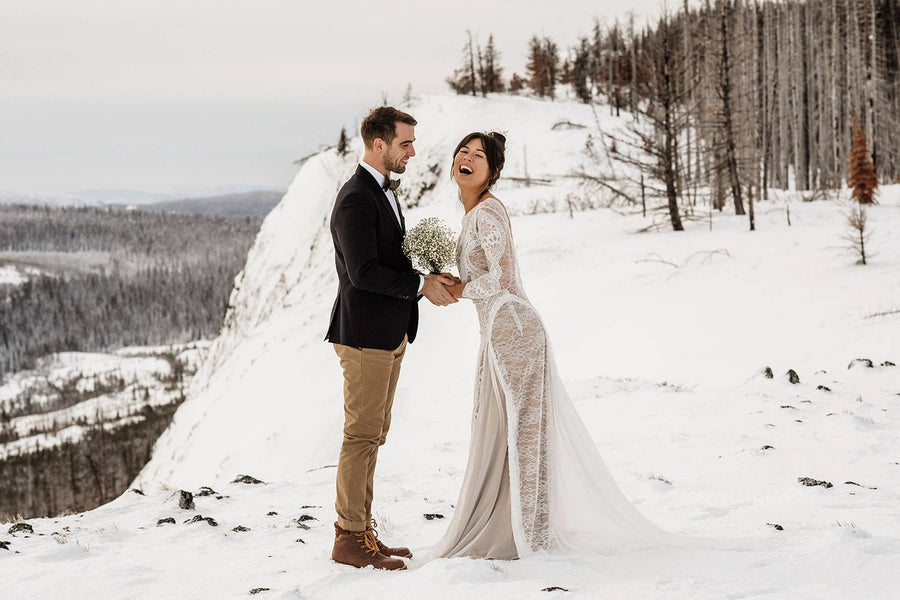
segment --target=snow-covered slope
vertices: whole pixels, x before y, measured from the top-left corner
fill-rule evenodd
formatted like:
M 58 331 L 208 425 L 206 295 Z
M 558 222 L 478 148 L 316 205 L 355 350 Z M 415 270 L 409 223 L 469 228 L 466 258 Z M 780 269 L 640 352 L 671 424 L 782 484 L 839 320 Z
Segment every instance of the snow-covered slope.
M 322 341 L 336 288 L 327 219 L 335 193 L 357 159 L 326 152 L 306 162 L 280 205 L 267 218 L 239 280 L 226 326 L 137 485 L 144 489 L 84 515 L 31 521 L 35 535 L 0 533 L 12 552 L 0 551 L 4 598 L 34 598 L 64 589 L 70 598 L 94 598 L 100 584 L 108 597 L 238 598 L 262 587 L 261 598 L 610 598 L 836 600 L 894 598 L 900 586 L 900 434 L 900 359 L 900 186 L 883 187 L 880 205 L 870 209 L 872 264 L 856 266 L 841 237 L 846 230 L 840 204 L 828 201 L 802 203 L 798 194 L 777 194 L 757 206 L 757 232 L 748 232 L 746 219 L 725 214 L 689 223 L 687 232 L 638 233 L 652 218 L 608 209 L 530 215 L 590 192 L 567 174 L 584 166 L 583 146 L 596 118 L 588 106 L 513 98 L 429 97 L 409 108 L 419 121 L 417 155 L 403 179 L 408 196 L 421 202 L 405 212 L 410 225 L 425 216 L 440 216 L 456 228 L 461 215 L 446 170 L 454 143 L 472 128 L 509 131 L 508 178 L 496 191 L 509 206 L 526 289 L 546 322 L 569 393 L 626 496 L 663 528 L 693 536 L 745 538 L 755 550 L 723 552 L 666 548 L 514 561 L 420 560 L 446 527 L 465 467 L 478 332 L 474 309 L 466 303 L 439 309 L 423 301 L 420 334 L 404 361 L 389 441 L 379 454 L 375 510 L 385 541 L 409 544 L 417 556 L 406 573 L 376 573 L 331 563 L 334 471 L 342 423 L 341 376 L 333 350 Z M 177 488 L 195 491 L 207 484 L 220 494 L 195 498 L 196 510 L 177 509 Z M 520 188 L 512 177 L 525 177 L 525 156 L 528 176 L 552 183 Z M 231 482 L 240 473 L 267 480 L 267 486 Z M 183 523 L 199 513 L 218 522 Z M 801 476 L 834 485 L 801 486 Z M 565 120 L 588 128 L 552 128 Z M 617 124 L 598 109 L 603 128 Z M 790 368 L 800 376 L 795 385 L 785 375 Z M 155 526 L 165 516 L 177 524 Z M 570 592 L 542 592 L 557 585 Z M 758 372 L 768 365 L 772 380 Z
M 278 480 L 304 469 L 334 460 L 342 420 L 340 373 L 331 347 L 322 341 L 337 287 L 328 219 L 337 190 L 356 167 L 363 143 L 356 137 L 351 155 L 341 157 L 332 149 L 306 161 L 280 204 L 267 216 L 237 283 L 225 327 L 197 381 L 192 395 L 176 415 L 174 424 L 159 442 L 153 459 L 139 478 L 139 483 L 164 481 L 185 487 L 201 480 L 219 482 L 245 470 Z M 405 211 L 410 225 L 425 216 L 439 216 L 456 229 L 461 213 L 448 172 L 449 156 L 460 137 L 472 130 L 494 129 L 508 131 L 507 183 L 497 189 L 515 212 L 526 212 L 577 191 L 580 184 L 567 176 L 582 163 L 585 140 L 595 120 L 590 108 L 579 104 L 549 103 L 523 98 L 479 99 L 452 96 L 424 97 L 408 109 L 418 119 L 416 155 L 402 180 L 407 203 L 419 206 Z M 467 395 L 470 362 L 462 358 L 475 350 L 477 332 L 469 310 L 436 311 L 425 301 L 421 338 L 414 353 L 443 363 L 423 367 L 430 377 L 457 370 L 454 403 Z M 441 338 L 453 332 L 465 339 L 463 356 L 441 356 Z M 512 178 L 525 177 L 554 180 L 556 186 L 513 187 Z M 552 129 L 560 121 L 584 124 L 585 129 Z M 443 411 L 440 402 L 431 408 Z

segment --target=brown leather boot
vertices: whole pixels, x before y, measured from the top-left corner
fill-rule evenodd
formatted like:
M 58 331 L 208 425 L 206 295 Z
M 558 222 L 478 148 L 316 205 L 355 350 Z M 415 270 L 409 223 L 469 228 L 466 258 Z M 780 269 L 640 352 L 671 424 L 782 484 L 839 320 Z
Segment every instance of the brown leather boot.
M 413 556 L 410 550 L 405 547 L 388 547 L 378 539 L 378 535 L 376 530 L 377 524 L 375 519 L 371 519 L 368 529 L 373 533 L 380 552 L 386 556 L 398 556 L 404 558 L 412 558 Z
M 347 531 L 341 528 L 335 522 L 335 540 L 332 553 L 332 561 L 360 568 L 372 565 L 375 569 L 394 570 L 403 570 L 407 568 L 405 563 L 398 559 L 390 558 L 381 553 L 378 548 L 377 539 L 372 531 L 368 530 L 360 532 Z

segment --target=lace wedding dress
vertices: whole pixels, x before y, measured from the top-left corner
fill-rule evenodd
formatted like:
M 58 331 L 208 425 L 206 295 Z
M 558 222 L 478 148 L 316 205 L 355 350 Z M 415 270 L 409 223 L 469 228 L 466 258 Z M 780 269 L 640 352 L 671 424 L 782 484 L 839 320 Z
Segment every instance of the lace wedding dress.
M 462 487 L 449 528 L 430 554 L 434 557 L 466 556 L 483 558 L 510 559 L 547 551 L 606 550 L 627 544 L 665 541 L 669 536 L 644 518 L 620 492 L 561 383 L 542 320 L 529 301 L 521 283 L 507 211 L 499 201 L 489 196 L 464 216 L 456 254 L 461 278 L 467 284 L 462 295 L 473 300 L 479 317 L 481 340 L 477 369 L 469 457 Z

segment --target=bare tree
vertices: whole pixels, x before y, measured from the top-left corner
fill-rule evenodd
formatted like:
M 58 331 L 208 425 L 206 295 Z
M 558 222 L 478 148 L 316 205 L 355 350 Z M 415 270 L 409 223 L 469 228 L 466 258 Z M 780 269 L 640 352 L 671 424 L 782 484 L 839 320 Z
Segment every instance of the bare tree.
M 629 148 L 630 152 L 617 152 L 612 156 L 619 162 L 637 168 L 643 192 L 644 186 L 644 176 L 657 184 L 646 187 L 664 198 L 673 230 L 682 232 L 683 228 L 679 205 L 682 194 L 679 184 L 680 173 L 678 156 L 686 125 L 685 117 L 679 106 L 684 102 L 685 92 L 677 88 L 676 82 L 679 76 L 675 53 L 677 41 L 667 15 L 660 19 L 655 34 L 643 49 L 642 65 L 650 71 L 638 88 L 642 101 L 636 105 L 634 119 L 623 136 L 610 136 L 611 143 Z
M 847 224 L 851 230 L 842 237 L 849 243 L 849 247 L 859 258 L 856 264 L 867 265 L 867 246 L 871 233 L 867 228 L 867 214 L 864 206 L 858 203 L 854 203 L 848 212 L 847 217 Z

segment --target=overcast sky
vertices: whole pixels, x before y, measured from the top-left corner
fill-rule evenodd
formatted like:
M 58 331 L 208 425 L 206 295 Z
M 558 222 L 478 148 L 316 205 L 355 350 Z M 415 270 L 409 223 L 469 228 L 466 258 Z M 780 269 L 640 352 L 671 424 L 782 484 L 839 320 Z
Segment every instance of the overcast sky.
M 292 161 L 336 140 L 342 125 L 353 129 L 368 108 L 380 104 L 383 92 L 390 101 L 399 101 L 410 83 L 414 94 L 447 92 L 444 80 L 459 63 L 467 28 L 484 44 L 492 33 L 507 74 L 523 71 L 528 39 L 534 34 L 551 36 L 562 50 L 590 31 L 595 17 L 604 22 L 627 18 L 629 7 L 640 17 L 659 14 L 662 0 L 441 1 L 289 0 L 1 0 L 0 5 L 0 191 L 56 193 L 90 189 L 124 189 L 159 192 L 191 192 L 234 184 L 286 188 L 295 171 Z

